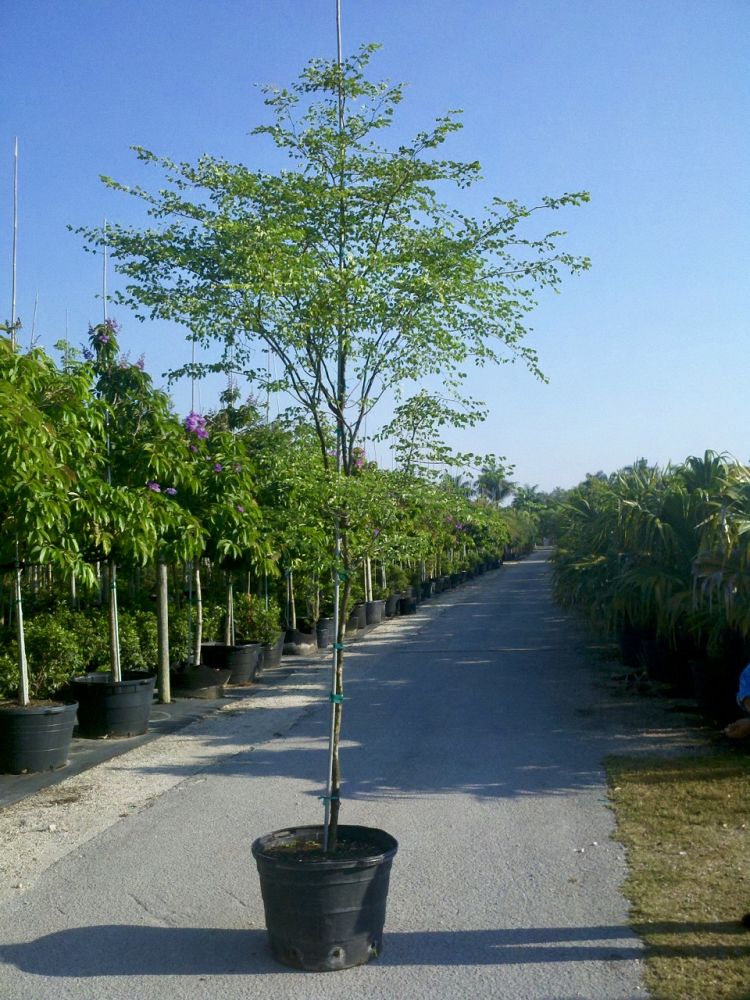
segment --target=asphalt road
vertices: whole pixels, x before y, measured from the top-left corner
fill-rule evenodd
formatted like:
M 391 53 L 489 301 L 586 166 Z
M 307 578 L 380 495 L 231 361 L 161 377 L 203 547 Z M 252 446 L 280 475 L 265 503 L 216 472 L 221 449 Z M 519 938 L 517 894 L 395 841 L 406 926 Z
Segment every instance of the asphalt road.
M 342 822 L 379 826 L 395 836 L 401 845 L 393 866 L 383 955 L 363 968 L 328 974 L 301 973 L 276 965 L 268 953 L 257 877 L 249 848 L 254 837 L 284 826 L 321 822 L 319 797 L 326 765 L 328 704 L 309 692 L 325 692 L 324 666 L 301 665 L 280 690 L 258 688 L 258 710 L 230 712 L 223 734 L 216 722 L 184 730 L 179 746 L 205 746 L 205 757 L 146 757 L 136 765 L 141 776 L 165 778 L 163 789 L 43 870 L 27 886 L 0 899 L 0 999 L 5 1000 L 277 1000 L 571 1000 L 633 1000 L 646 995 L 641 982 L 642 946 L 626 926 L 627 905 L 619 891 L 626 870 L 621 846 L 614 840 L 601 760 L 628 739 L 597 714 L 598 695 L 574 626 L 550 601 L 545 556 L 541 552 L 422 605 L 416 616 L 381 626 L 349 652 L 344 723 Z

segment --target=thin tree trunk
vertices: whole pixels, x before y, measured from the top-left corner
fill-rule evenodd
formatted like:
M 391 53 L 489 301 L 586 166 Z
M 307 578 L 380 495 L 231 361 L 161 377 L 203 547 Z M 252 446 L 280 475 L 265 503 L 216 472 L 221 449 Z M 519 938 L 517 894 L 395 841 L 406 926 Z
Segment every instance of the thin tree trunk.
M 288 586 L 289 608 L 289 627 L 295 631 L 297 627 L 296 606 L 295 597 L 293 571 L 290 569 L 288 573 Z
M 21 569 L 17 562 L 14 578 L 14 595 L 16 622 L 16 629 L 18 645 L 19 687 L 19 702 L 23 707 L 30 703 L 28 664 L 26 655 L 21 584 Z
M 194 578 L 195 616 L 195 629 L 193 653 L 193 663 L 198 666 L 201 661 L 201 652 L 203 629 L 203 609 L 201 579 L 200 562 L 196 561 L 195 565 Z
M 344 690 L 344 641 L 351 588 L 350 565 L 345 526 L 342 530 L 342 547 L 344 574 L 344 586 L 340 593 L 337 638 L 335 653 L 334 689 L 332 693 L 333 709 L 332 732 L 332 753 L 330 791 L 330 816 L 327 834 L 327 853 L 335 853 L 337 846 L 337 837 L 340 806 L 341 775 L 340 746 Z
M 227 590 L 227 607 L 225 633 L 225 645 L 234 645 L 234 613 L 233 590 L 233 582 L 230 574 L 228 575 Z
M 70 606 L 72 610 L 77 610 L 78 605 L 77 594 L 77 584 L 75 571 L 73 571 L 70 580 Z
M 109 630 L 111 674 L 113 682 L 120 682 L 122 678 L 120 655 L 119 628 L 116 565 L 114 560 L 110 559 L 108 565 L 109 589 Z
M 168 597 L 169 593 L 167 564 L 162 558 L 157 561 L 157 625 L 158 647 L 158 679 L 159 701 L 164 704 L 169 704 L 171 700 L 169 633 L 168 612 Z

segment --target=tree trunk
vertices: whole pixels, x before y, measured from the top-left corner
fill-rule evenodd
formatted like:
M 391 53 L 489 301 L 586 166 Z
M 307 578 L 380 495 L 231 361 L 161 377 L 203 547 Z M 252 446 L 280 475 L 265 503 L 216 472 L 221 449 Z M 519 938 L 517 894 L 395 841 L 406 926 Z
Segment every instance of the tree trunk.
M 297 626 L 296 607 L 294 585 L 293 570 L 289 569 L 287 578 L 288 598 L 288 609 L 289 607 L 288 619 L 290 628 L 296 630 Z
M 113 682 L 120 682 L 122 678 L 120 657 L 119 624 L 117 594 L 116 562 L 111 558 L 108 563 L 109 603 L 109 626 L 110 660 L 112 678 Z
M 201 661 L 201 652 L 203 629 L 203 609 L 201 579 L 200 562 L 196 560 L 194 576 L 195 618 L 195 629 L 194 642 L 192 656 L 192 661 L 195 665 L 199 665 Z
M 21 585 L 21 568 L 17 563 L 14 578 L 14 592 L 16 619 L 16 627 L 18 646 L 19 686 L 19 702 L 23 707 L 30 703 L 28 665 L 26 654 Z
M 234 613 L 233 590 L 233 582 L 230 574 L 228 575 L 227 590 L 227 607 L 225 633 L 225 645 L 234 645 L 235 632 L 234 627 Z
M 158 681 L 159 699 L 161 703 L 168 705 L 171 701 L 169 636 L 168 631 L 168 596 L 169 592 L 167 563 L 160 558 L 157 563 L 157 625 L 158 647 Z

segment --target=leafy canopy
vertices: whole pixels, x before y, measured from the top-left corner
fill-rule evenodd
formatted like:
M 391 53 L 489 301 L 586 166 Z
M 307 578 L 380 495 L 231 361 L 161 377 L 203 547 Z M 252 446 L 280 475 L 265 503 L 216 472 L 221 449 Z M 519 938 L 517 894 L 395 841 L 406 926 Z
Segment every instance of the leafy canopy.
M 129 281 L 119 299 L 141 316 L 184 322 L 197 342 L 222 344 L 220 361 L 187 366 L 171 374 L 200 374 L 208 370 L 239 370 L 264 388 L 289 392 L 312 417 L 326 464 L 325 419 L 337 426 L 345 473 L 353 468 L 355 447 L 367 415 L 386 392 L 400 397 L 432 376 L 442 376 L 443 394 L 459 401 L 467 367 L 519 359 L 541 378 L 536 352 L 524 343 L 527 316 L 541 287 L 558 285 L 563 273 L 587 269 L 590 261 L 559 250 L 559 230 L 533 237 L 520 231 L 535 213 L 588 201 L 587 192 L 544 198 L 533 207 L 495 197 L 481 218 L 472 218 L 438 198 L 438 189 L 467 188 L 480 178 L 480 165 L 439 158 L 438 149 L 460 126 L 457 111 L 447 114 L 409 141 L 388 149 L 379 143 L 380 134 L 391 126 L 403 93 L 403 85 L 369 81 L 364 74 L 376 46 L 366 46 L 344 63 L 312 60 L 292 88 L 265 90 L 272 121 L 255 129 L 253 135 L 268 136 L 291 161 L 291 168 L 272 174 L 205 154 L 195 165 L 175 162 L 138 147 L 138 158 L 163 170 L 167 185 L 155 194 L 104 178 L 106 184 L 143 200 L 155 225 L 145 229 L 116 226 L 79 230 L 93 248 L 107 242 L 112 260 Z M 271 351 L 282 367 L 275 379 L 265 366 L 263 351 Z M 452 402 L 444 407 L 448 423 L 458 410 Z

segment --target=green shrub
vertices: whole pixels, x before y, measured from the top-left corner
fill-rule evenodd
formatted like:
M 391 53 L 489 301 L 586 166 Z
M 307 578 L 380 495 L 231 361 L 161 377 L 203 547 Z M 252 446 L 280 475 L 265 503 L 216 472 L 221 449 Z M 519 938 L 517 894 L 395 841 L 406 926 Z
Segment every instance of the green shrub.
M 29 670 L 29 692 L 32 699 L 49 699 L 76 674 L 80 674 L 84 668 L 84 658 L 77 637 L 67 626 L 67 616 L 56 611 L 38 614 L 25 622 L 25 644 Z M 8 637 L 0 657 L 0 697 L 7 699 L 17 699 L 19 691 L 18 648 L 17 639 Z
M 234 607 L 236 636 L 245 641 L 269 644 L 275 641 L 280 631 L 280 609 L 277 601 L 273 598 L 268 598 L 268 609 L 264 598 L 251 594 L 241 593 L 235 596 Z
M 184 661 L 187 657 L 190 640 L 191 629 L 194 637 L 196 624 L 196 609 L 184 605 L 178 609 L 170 604 L 169 611 L 169 629 L 170 657 L 173 662 Z M 222 630 L 225 613 L 224 607 L 207 601 L 202 607 L 203 615 L 203 641 L 219 641 L 224 638 Z

